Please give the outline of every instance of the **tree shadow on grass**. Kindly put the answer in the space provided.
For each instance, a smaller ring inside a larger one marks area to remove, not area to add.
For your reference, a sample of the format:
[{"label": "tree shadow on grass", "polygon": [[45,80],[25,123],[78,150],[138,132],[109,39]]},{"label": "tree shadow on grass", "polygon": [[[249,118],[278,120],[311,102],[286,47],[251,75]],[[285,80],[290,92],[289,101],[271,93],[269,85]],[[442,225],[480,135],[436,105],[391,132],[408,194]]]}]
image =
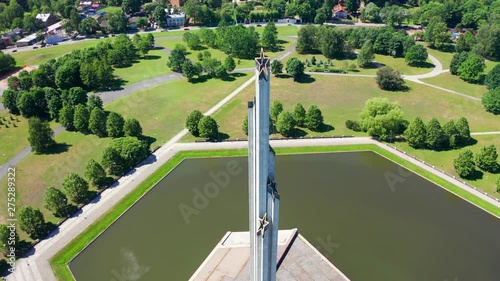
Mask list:
[{"label": "tree shadow on grass", "polygon": [[415,63],[410,65],[413,67],[429,69],[436,67],[435,66],[434,64],[427,62],[424,62],[420,63]]},{"label": "tree shadow on grass", "polygon": [[297,77],[295,81],[298,83],[305,84],[307,84],[312,83],[316,81],[315,78],[308,74],[304,74],[299,77]]},{"label": "tree shadow on grass", "polygon": [[121,78],[115,78],[117,79],[113,79],[109,85],[109,89],[99,89],[102,91],[113,90],[111,91],[122,90],[123,88],[123,87],[128,81]]},{"label": "tree shadow on grass", "polygon": [[218,135],[217,139],[214,141],[221,141],[228,140],[230,138],[230,134],[229,136],[228,134],[223,132],[219,132]]},{"label": "tree shadow on grass", "polygon": [[203,83],[207,81],[212,78],[208,75],[199,75],[201,76],[194,78],[193,76],[189,82],[193,84]]},{"label": "tree shadow on grass", "polygon": [[285,79],[291,78],[291,76],[287,74],[282,74],[284,73],[275,75],[276,78]]},{"label": "tree shadow on grass", "polygon": [[46,150],[43,154],[59,154],[65,152],[67,152],[69,148],[72,145],[65,143],[57,143]]},{"label": "tree shadow on grass", "polygon": [[297,128],[294,128],[292,133],[291,133],[289,137],[295,138],[299,138],[303,137],[307,135],[307,132],[301,129],[296,127]]},{"label": "tree shadow on grass", "polygon": [[335,130],[336,129],[332,126],[328,124],[324,124],[324,122],[320,127],[318,131],[319,132],[323,133]]},{"label": "tree shadow on grass", "polygon": [[483,172],[479,170],[476,170],[472,173],[473,174],[467,177],[465,177],[465,179],[473,181],[477,181],[483,179],[484,174]]},{"label": "tree shadow on grass", "polygon": [[146,56],[142,58],[145,60],[156,60],[161,59],[161,56],[155,55],[144,55]]},{"label": "tree shadow on grass", "polygon": [[155,142],[157,139],[153,137],[149,136],[147,136],[142,135],[139,139],[146,144],[149,149],[151,145],[151,144]]}]

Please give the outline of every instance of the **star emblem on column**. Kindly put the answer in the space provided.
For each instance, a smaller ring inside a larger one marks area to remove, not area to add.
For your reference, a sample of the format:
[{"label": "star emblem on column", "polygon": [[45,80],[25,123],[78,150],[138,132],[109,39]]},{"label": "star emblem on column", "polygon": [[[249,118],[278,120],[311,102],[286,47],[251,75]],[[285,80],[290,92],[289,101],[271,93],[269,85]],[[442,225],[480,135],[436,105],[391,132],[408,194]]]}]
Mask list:
[{"label": "star emblem on column", "polygon": [[263,217],[258,219],[259,221],[259,227],[257,231],[257,234],[262,234],[260,235],[264,236],[265,232],[266,229],[269,224],[269,222],[267,220],[267,213],[265,213]]},{"label": "star emblem on column", "polygon": [[268,184],[267,186],[268,192],[272,194],[273,198],[273,199],[280,198],[280,195],[277,189],[277,184],[275,180],[273,178],[269,177],[268,178]]},{"label": "star emblem on column", "polygon": [[264,55],[263,48],[261,48],[260,57],[256,58],[256,60],[259,66],[259,76],[264,70],[267,76],[268,74],[269,76],[269,71],[267,67],[267,63],[269,60],[269,58]]}]

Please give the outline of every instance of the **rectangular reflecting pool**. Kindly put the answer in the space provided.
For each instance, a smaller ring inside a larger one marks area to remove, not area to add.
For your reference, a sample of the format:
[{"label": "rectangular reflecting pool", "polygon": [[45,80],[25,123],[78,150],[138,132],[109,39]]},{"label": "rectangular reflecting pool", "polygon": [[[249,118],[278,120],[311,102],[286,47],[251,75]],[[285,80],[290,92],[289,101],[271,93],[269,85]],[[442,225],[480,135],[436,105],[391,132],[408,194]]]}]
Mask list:
[{"label": "rectangular reflecting pool", "polygon": [[[373,152],[342,153],[279,155],[276,162],[276,176],[281,197],[280,216],[280,229],[297,228],[302,235],[353,281],[500,281],[500,220],[482,210]],[[203,261],[226,231],[248,231],[248,201],[247,157],[186,159],[73,260],[69,266],[78,281],[187,280]]]}]

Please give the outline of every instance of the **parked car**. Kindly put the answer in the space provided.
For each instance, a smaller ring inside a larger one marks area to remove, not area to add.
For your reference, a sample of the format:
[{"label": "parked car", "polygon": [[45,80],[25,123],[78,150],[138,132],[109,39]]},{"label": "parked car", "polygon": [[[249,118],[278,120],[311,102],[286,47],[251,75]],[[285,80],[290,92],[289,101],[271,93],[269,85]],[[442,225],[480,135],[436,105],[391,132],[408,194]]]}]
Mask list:
[{"label": "parked car", "polygon": [[38,47],[37,46],[33,46],[33,49],[38,49]]},{"label": "parked car", "polygon": [[46,43],[42,43],[41,46],[42,48],[46,46]]},{"label": "parked car", "polygon": [[258,27],[262,27],[262,25],[260,24],[255,25]]},{"label": "parked car", "polygon": [[189,28],[187,27],[185,28],[183,29],[185,30],[189,30]]},{"label": "parked car", "polygon": [[12,50],[12,54],[13,53],[17,52],[17,49],[13,49],[15,50]]}]

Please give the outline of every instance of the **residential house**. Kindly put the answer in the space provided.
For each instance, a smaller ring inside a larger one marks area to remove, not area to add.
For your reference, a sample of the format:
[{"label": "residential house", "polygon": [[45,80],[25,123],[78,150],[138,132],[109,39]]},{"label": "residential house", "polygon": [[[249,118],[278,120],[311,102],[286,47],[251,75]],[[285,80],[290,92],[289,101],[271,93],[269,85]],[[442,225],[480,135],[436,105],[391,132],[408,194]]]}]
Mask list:
[{"label": "residential house", "polygon": [[8,37],[11,38],[12,41],[16,40],[16,38],[22,38],[23,36],[23,30],[20,28],[16,28],[10,31],[5,33],[4,36],[4,37]]},{"label": "residential house", "polygon": [[343,0],[339,0],[337,5],[333,8],[333,17],[339,19],[345,19],[348,17],[348,13],[344,5],[344,1]]},{"label": "residential house", "polygon": [[9,46],[11,46],[13,41],[12,38],[8,37],[9,36],[5,36],[0,38],[0,49],[3,49]]},{"label": "residential house", "polygon": [[52,25],[56,23],[58,21],[56,17],[52,14],[37,14],[36,17],[36,19],[39,19],[43,27],[47,27]]},{"label": "residential house", "polygon": [[35,33],[28,36],[17,41],[16,44],[17,47],[22,47],[32,45],[35,43],[36,43],[36,38],[37,34]]},{"label": "residential house", "polygon": [[179,27],[184,25],[185,23],[185,18],[186,20],[185,14],[182,13],[180,14],[167,15],[167,22],[166,20],[167,27]]}]

